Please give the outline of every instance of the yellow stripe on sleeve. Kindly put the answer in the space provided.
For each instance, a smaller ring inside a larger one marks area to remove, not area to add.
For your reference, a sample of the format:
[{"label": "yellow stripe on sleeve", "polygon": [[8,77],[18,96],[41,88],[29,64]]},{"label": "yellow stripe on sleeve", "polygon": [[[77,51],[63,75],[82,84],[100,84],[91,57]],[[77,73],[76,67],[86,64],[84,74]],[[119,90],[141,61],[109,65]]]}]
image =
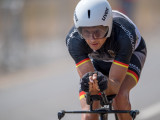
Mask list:
[{"label": "yellow stripe on sleeve", "polygon": [[114,60],[113,64],[115,64],[123,67],[128,68],[129,65],[118,61]]},{"label": "yellow stripe on sleeve", "polygon": [[90,61],[90,59],[88,58],[85,59],[76,64],[76,67],[78,67],[85,63]]}]

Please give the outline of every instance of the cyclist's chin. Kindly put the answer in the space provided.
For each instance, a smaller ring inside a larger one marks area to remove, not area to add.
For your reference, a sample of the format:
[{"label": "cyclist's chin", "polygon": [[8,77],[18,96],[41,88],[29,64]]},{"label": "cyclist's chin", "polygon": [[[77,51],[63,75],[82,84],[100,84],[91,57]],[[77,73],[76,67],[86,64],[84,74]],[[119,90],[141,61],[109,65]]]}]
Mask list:
[{"label": "cyclist's chin", "polygon": [[90,45],[90,48],[93,50],[97,50],[101,48],[101,46],[99,45]]}]

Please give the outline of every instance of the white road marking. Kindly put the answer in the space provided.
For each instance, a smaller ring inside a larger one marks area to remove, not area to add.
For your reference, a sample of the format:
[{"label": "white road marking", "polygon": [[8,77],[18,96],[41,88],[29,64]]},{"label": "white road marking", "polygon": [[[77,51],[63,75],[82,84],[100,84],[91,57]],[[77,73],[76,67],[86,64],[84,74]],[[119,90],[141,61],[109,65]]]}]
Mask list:
[{"label": "white road marking", "polygon": [[136,117],[140,120],[143,120],[148,119],[160,113],[160,102],[158,103],[157,103],[145,109],[140,111],[140,114]]}]

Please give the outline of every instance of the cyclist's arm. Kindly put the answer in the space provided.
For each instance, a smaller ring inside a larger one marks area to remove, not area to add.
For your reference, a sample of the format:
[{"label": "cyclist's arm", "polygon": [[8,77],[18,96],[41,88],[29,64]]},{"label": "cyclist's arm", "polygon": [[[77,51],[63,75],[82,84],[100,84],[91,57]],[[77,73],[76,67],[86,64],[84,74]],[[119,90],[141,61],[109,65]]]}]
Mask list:
[{"label": "cyclist's arm", "polygon": [[[125,68],[124,66],[117,65],[116,62],[114,62],[111,67],[109,75],[108,86],[107,90],[106,91],[108,95],[114,94],[118,94],[119,89],[126,75],[127,69],[128,69],[126,64]],[[77,67],[78,75],[79,73],[79,75],[81,79],[83,75],[88,72],[94,72],[94,68],[92,63],[90,62],[92,61],[87,61],[89,62],[86,62]]]},{"label": "cyclist's arm", "polygon": [[[113,63],[110,70],[109,74],[109,78],[108,87],[109,85],[107,92],[107,93],[114,92],[111,94],[117,94],[119,91],[121,85],[124,79],[125,79],[126,73],[127,72],[130,60],[131,57],[134,50],[134,49],[136,42],[136,35],[134,31],[134,29],[129,29],[126,25],[126,28],[120,29],[119,34],[117,34],[118,38],[117,36],[117,48],[119,48],[119,49],[116,55]],[[130,34],[131,32],[132,38],[129,37],[125,30],[127,29]]]},{"label": "cyclist's arm", "polygon": [[79,66],[76,66],[78,74],[79,74],[79,75],[81,79],[83,75],[88,72],[94,72],[94,68],[93,65],[90,60],[84,63]]},{"label": "cyclist's arm", "polygon": [[116,94],[118,94],[121,84],[123,81],[126,75],[127,69],[126,67],[123,67],[119,65],[113,63],[110,70],[108,83],[108,87],[106,91],[107,95]]},{"label": "cyclist's arm", "polygon": [[88,46],[88,44],[86,47],[86,43],[85,40],[84,40],[79,36],[78,31],[77,33],[75,28],[74,30],[74,26],[71,30],[69,35],[67,36],[66,41],[67,46],[70,54],[74,60],[76,64],[77,71],[81,79],[83,75],[88,72],[94,72],[94,68],[88,56],[88,50],[87,52]]}]

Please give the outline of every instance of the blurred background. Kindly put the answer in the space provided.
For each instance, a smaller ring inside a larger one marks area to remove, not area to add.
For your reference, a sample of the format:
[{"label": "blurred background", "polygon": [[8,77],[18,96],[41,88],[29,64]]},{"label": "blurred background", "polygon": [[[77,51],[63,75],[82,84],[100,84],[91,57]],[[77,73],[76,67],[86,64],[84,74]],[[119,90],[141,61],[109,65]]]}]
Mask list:
[{"label": "blurred background", "polygon": [[[74,62],[68,53],[65,43],[65,38],[73,24],[73,17],[74,9],[79,0],[0,0],[0,120],[56,120],[58,111],[63,109],[70,110],[80,110],[80,106],[78,96],[79,82],[79,78],[75,68]],[[148,49],[148,56],[140,80],[138,84],[131,93],[131,100],[133,109],[138,109],[142,111],[138,119],[143,120],[148,120],[150,119],[159,120],[160,116],[160,93],[159,84],[160,58],[159,47],[160,43],[159,39],[160,23],[160,0],[109,0],[110,3],[113,9],[121,11],[127,15],[135,22],[146,42]],[[80,115],[67,115],[63,120],[80,120]]]}]

